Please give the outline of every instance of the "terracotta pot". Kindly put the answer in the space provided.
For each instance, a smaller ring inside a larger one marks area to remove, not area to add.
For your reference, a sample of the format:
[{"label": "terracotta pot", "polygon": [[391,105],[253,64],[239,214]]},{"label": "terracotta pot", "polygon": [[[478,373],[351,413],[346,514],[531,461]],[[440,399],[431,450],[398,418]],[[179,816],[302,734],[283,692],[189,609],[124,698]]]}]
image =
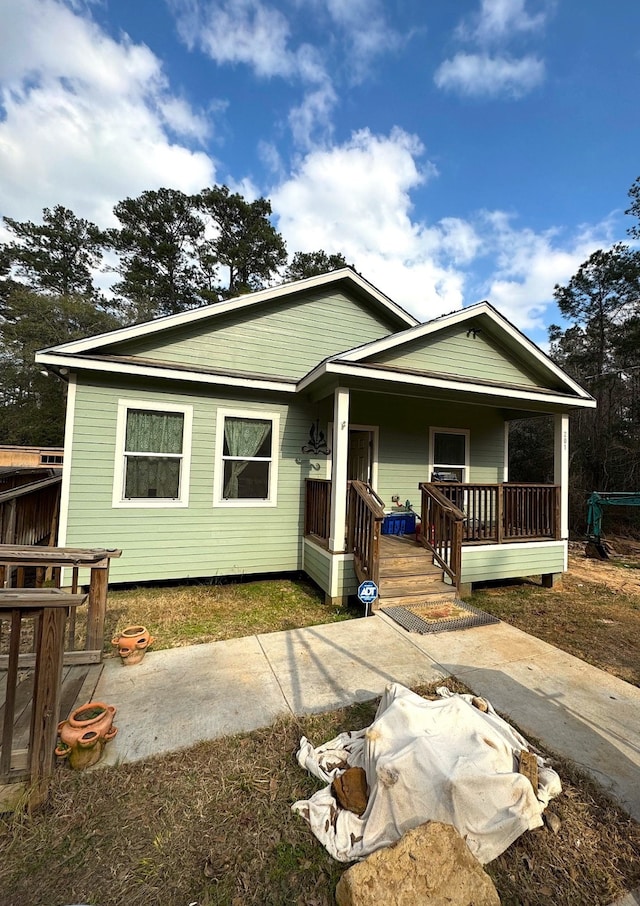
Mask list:
[{"label": "terracotta pot", "polygon": [[118,729],[112,725],[116,710],[114,706],[95,701],[75,709],[67,720],[61,722],[58,726],[59,743],[55,750],[57,756],[63,758],[68,757],[70,766],[74,769],[84,769],[98,762],[108,741],[114,738]]},{"label": "terracotta pot", "polygon": [[143,658],[146,650],[155,640],[144,626],[128,626],[120,634],[112,639],[112,645],[118,648],[118,652],[124,666],[131,666],[139,663]]}]

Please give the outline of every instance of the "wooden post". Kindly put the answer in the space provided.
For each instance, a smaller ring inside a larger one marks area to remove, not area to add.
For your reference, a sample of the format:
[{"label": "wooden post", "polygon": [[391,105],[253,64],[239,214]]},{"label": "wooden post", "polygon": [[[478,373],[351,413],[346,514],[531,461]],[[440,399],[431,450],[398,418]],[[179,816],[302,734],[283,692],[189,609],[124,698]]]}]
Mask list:
[{"label": "wooden post", "polygon": [[347,504],[347,467],[349,432],[349,410],[350,394],[348,388],[338,387],[334,392],[334,409],[332,459],[332,489],[329,550],[338,553],[345,551],[346,508]]},{"label": "wooden post", "polygon": [[11,611],[11,626],[10,635],[8,669],[6,681],[6,690],[4,706],[4,718],[2,732],[2,750],[0,758],[0,775],[9,774],[11,763],[13,728],[17,683],[19,650],[20,646],[21,615],[18,609]]},{"label": "wooden post", "polygon": [[9,501],[9,510],[6,531],[6,538],[3,543],[12,544],[15,542],[16,528],[16,499],[14,498]]},{"label": "wooden post", "polygon": [[559,531],[556,527],[556,539],[568,540],[568,493],[569,471],[569,417],[565,414],[554,415],[554,484],[560,486],[560,508]]},{"label": "wooden post", "polygon": [[108,559],[106,565],[100,566],[95,565],[91,566],[87,619],[86,650],[97,650],[102,651],[104,640],[104,624],[106,613],[106,609],[108,582]]},{"label": "wooden post", "polygon": [[504,537],[504,523],[505,519],[504,504],[504,488],[503,484],[499,484],[497,488],[497,507],[496,530],[496,540],[498,544],[503,543]]},{"label": "wooden post", "polygon": [[31,789],[29,796],[29,807],[36,807],[46,799],[49,778],[52,773],[61,695],[65,626],[67,610],[64,606],[48,607],[44,606],[39,622],[38,644],[34,682],[33,705],[30,741],[31,741],[30,760]]},{"label": "wooden post", "polygon": [[456,519],[453,523],[453,533],[451,559],[451,564],[455,577],[456,589],[459,595],[461,582],[461,573],[462,531],[463,527],[462,522]]}]

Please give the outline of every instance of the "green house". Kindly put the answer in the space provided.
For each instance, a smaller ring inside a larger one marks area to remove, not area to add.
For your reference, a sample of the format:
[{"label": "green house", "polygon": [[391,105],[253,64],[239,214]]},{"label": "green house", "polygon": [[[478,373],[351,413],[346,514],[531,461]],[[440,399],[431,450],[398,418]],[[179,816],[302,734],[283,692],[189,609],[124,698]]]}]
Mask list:
[{"label": "green house", "polygon": [[[136,582],[304,570],[334,601],[353,593],[366,577],[379,583],[382,604],[487,579],[543,574],[550,581],[567,567],[568,412],[578,407],[594,407],[595,401],[486,301],[422,324],[350,268],[40,351],[36,361],[69,382],[59,540],[61,545],[120,548],[124,556],[112,564],[112,582]],[[521,485],[508,482],[508,429],[510,420],[552,414],[555,425],[555,475],[553,485]],[[395,507],[411,500],[420,524],[416,541],[412,516]]]}]

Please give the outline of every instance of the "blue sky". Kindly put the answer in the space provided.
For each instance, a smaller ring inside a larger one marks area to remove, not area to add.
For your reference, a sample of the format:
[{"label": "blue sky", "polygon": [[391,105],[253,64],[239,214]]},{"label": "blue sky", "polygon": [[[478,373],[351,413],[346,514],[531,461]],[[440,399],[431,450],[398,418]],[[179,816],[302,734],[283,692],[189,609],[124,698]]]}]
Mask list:
[{"label": "blue sky", "polygon": [[366,277],[423,320],[486,297],[535,340],[545,342],[547,325],[559,317],[553,305],[553,285],[566,282],[593,250],[626,238],[628,189],[640,173],[638,95],[640,80],[640,3],[631,0],[421,0],[38,0],[0,0],[0,214],[39,221],[43,207],[61,203],[105,226],[111,223],[114,202],[163,185],[191,192],[221,182],[248,196],[267,195],[289,251],[340,251]]}]

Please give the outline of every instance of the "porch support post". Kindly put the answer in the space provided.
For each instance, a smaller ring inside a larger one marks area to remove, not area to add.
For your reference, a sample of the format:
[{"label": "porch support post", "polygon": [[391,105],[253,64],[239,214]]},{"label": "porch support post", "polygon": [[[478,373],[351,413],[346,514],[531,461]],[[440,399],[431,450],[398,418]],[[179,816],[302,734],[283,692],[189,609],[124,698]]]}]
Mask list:
[{"label": "porch support post", "polygon": [[[565,414],[555,414],[554,419],[554,483],[560,486],[560,517],[559,536],[561,540],[567,541],[569,536],[569,416]],[[568,564],[565,563],[565,571]]]},{"label": "porch support post", "polygon": [[555,443],[554,458],[554,483],[560,486],[560,537],[564,540],[568,539],[568,496],[569,474],[569,416],[565,414],[554,415],[554,439]]},{"label": "porch support post", "polygon": [[332,484],[329,551],[336,553],[343,552],[345,548],[346,513],[347,507],[347,464],[349,429],[349,411],[350,393],[348,388],[337,387],[334,393],[333,440],[332,445]]}]

